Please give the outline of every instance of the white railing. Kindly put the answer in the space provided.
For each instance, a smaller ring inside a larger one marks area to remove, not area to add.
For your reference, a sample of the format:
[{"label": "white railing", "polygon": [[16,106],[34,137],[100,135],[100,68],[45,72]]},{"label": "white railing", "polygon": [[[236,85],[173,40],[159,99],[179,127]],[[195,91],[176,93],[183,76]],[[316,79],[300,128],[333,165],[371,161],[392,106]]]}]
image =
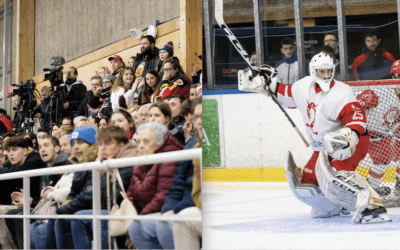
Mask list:
[{"label": "white railing", "polygon": [[100,171],[105,169],[106,167],[113,168],[153,164],[167,162],[174,162],[201,158],[202,154],[202,148],[195,149],[183,150],[144,156],[139,156],[127,158],[108,160],[101,162],[84,163],[50,168],[46,168],[3,174],[0,175],[0,180],[7,180],[21,178],[23,179],[23,191],[24,189],[23,200],[23,204],[29,204],[30,194],[30,178],[37,176],[60,174],[68,172],[77,172],[81,171],[92,170],[93,189],[92,193],[93,199],[93,215],[30,215],[30,207],[25,205],[23,208],[23,215],[0,215],[0,218],[19,218],[23,219],[23,227],[24,249],[30,249],[30,219],[48,219],[52,218],[67,219],[93,219],[93,244],[92,249],[101,249],[101,220],[122,220],[126,219],[143,220],[174,221],[196,221],[201,222],[201,218],[170,217],[160,216],[115,216],[101,215],[100,210],[101,210]]}]

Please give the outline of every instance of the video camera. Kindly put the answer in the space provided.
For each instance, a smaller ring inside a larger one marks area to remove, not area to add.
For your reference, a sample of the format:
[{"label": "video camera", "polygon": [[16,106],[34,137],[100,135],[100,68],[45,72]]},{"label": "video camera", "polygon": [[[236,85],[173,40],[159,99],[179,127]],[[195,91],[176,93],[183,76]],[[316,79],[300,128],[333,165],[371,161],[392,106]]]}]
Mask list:
[{"label": "video camera", "polygon": [[15,84],[11,85],[19,88],[18,89],[14,89],[13,92],[13,96],[18,96],[20,100],[20,107],[25,110],[26,109],[31,110],[36,107],[37,103],[36,98],[34,94],[36,83],[32,80],[28,80],[24,83],[20,82],[22,83],[19,85]]},{"label": "video camera", "polygon": [[52,88],[57,87],[63,83],[63,71],[62,73],[63,67],[64,66],[60,66],[65,63],[65,60],[62,58],[64,57],[52,57],[51,60],[51,65],[52,67],[50,69],[46,68],[43,69],[44,72],[50,72],[47,74],[45,74],[44,80],[47,81],[47,80],[50,81],[51,85]]}]

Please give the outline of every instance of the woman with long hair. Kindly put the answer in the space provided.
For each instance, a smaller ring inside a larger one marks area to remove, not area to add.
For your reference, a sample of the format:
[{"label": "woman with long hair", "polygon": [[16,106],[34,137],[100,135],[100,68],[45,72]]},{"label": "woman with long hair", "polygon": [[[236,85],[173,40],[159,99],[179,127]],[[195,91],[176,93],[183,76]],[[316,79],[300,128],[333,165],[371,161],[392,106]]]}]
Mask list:
[{"label": "woman with long hair", "polygon": [[132,139],[136,129],[134,122],[131,115],[124,109],[118,108],[113,112],[113,113],[110,120],[110,125],[114,125],[123,129],[126,131],[130,140]]},{"label": "woman with long hair", "polygon": [[156,70],[151,70],[146,73],[142,92],[140,94],[138,102],[139,106],[144,104],[153,102],[151,97],[155,95],[152,95],[160,91],[160,84],[161,80],[160,76],[157,72]]},{"label": "woman with long hair", "polygon": [[185,97],[183,98],[189,99],[190,94],[190,90],[189,86],[191,85],[191,81],[189,77],[187,77],[181,66],[177,60],[173,59],[167,59],[164,65],[164,75],[161,82],[161,89],[159,97],[162,100],[167,97],[179,95]]},{"label": "woman with long hair", "polygon": [[134,95],[137,87],[138,86],[134,84],[135,80],[135,76],[132,68],[123,68],[114,83],[111,89],[111,97],[112,109],[120,107],[125,109],[134,103]]}]

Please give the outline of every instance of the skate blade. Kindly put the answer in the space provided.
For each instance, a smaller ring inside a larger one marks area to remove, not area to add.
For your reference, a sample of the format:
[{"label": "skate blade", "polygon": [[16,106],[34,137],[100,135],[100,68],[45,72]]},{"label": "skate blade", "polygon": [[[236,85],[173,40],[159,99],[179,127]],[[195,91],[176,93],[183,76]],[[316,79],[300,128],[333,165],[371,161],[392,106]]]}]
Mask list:
[{"label": "skate blade", "polygon": [[388,222],[392,222],[392,221],[388,216],[387,214],[384,214],[377,217],[373,218],[372,219],[372,214],[371,216],[367,216],[361,219],[361,224],[368,224],[377,223]]}]

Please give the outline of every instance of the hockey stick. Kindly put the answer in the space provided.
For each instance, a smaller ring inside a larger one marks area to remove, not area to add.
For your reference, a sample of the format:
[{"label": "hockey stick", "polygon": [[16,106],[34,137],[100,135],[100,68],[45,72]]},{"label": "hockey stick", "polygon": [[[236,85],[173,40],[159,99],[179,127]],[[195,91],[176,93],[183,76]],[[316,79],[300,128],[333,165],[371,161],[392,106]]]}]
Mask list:
[{"label": "hockey stick", "polygon": [[[218,24],[224,32],[231,42],[236,49],[248,65],[253,73],[253,75],[257,75],[259,72],[258,68],[254,64],[250,59],[249,55],[244,49],[241,44],[225,23],[223,17],[223,0],[215,0],[215,18]],[[285,115],[295,130],[301,138],[306,146],[309,147],[310,145],[306,139],[297,127],[286,111],[278,101],[275,96],[269,88],[266,88],[274,102],[278,105],[281,110]],[[267,95],[266,93],[263,95]]]}]

